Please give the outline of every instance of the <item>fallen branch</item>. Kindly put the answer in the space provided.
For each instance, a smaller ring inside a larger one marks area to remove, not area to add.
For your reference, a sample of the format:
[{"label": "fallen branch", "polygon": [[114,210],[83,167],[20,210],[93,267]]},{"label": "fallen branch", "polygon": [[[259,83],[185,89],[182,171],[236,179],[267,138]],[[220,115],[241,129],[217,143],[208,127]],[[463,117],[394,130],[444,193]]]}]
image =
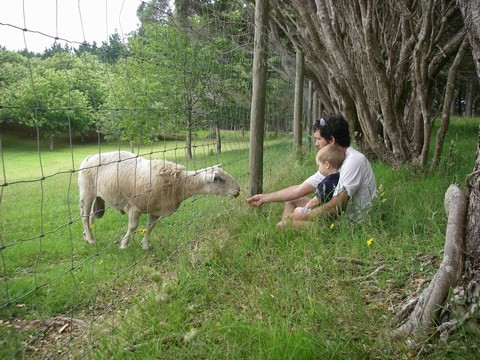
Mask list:
[{"label": "fallen branch", "polygon": [[467,209],[467,198],[465,194],[458,185],[450,185],[445,195],[445,209],[448,219],[443,261],[429,285],[421,295],[418,300],[412,312],[406,322],[390,334],[393,338],[404,338],[414,333],[422,334],[432,329],[438,316],[439,312],[447,297],[449,291],[457,282],[460,278],[462,273],[464,237],[465,225]]},{"label": "fallen branch", "polygon": [[352,258],[339,257],[335,257],[335,260],[338,262],[351,263],[357,265],[364,265],[365,263],[363,260]]},{"label": "fallen branch", "polygon": [[379,273],[385,269],[385,266],[383,265],[378,266],[373,272],[367,275],[354,278],[350,279],[348,279],[342,280],[345,282],[354,282],[362,280],[364,280],[375,275]]}]

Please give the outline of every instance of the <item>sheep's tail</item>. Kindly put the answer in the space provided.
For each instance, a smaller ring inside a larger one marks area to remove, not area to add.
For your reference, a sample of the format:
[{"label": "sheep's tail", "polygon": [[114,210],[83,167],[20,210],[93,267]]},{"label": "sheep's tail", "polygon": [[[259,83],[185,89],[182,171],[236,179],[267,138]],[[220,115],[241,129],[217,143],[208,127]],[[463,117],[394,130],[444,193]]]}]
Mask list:
[{"label": "sheep's tail", "polygon": [[94,214],[96,218],[102,218],[105,212],[105,201],[100,197],[96,197],[95,203],[94,206]]}]

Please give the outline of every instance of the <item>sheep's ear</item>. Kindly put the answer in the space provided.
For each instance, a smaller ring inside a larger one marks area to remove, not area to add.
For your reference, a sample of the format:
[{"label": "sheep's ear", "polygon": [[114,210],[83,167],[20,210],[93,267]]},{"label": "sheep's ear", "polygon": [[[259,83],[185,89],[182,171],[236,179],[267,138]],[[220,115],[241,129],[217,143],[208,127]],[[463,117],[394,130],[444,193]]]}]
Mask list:
[{"label": "sheep's ear", "polygon": [[206,176],[206,182],[213,182],[215,180],[216,174],[212,173],[207,173]]}]

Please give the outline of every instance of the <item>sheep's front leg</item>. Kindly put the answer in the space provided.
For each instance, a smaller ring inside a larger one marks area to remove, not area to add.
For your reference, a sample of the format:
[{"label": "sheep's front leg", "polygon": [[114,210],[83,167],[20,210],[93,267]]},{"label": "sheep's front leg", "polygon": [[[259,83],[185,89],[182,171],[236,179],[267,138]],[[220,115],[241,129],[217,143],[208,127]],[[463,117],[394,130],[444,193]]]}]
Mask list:
[{"label": "sheep's front leg", "polygon": [[154,215],[150,214],[145,234],[141,242],[142,248],[144,250],[149,250],[151,246],[150,245],[148,240],[149,236],[149,235],[155,226],[159,218],[159,216]]},{"label": "sheep's front leg", "polygon": [[128,228],[127,232],[121,241],[120,245],[120,249],[124,249],[127,247],[129,239],[135,231],[137,229],[140,216],[141,215],[139,211],[133,208],[130,208],[128,214]]}]

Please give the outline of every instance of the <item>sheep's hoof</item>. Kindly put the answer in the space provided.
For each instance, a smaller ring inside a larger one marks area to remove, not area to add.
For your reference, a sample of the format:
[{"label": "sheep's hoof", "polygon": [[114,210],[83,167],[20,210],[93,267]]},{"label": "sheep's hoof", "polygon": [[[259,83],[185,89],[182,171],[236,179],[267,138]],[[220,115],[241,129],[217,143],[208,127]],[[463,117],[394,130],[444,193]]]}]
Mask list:
[{"label": "sheep's hoof", "polygon": [[151,250],[152,248],[153,247],[149,244],[146,245],[146,246],[142,244],[142,250],[147,251]]},{"label": "sheep's hoof", "polygon": [[85,238],[84,240],[88,243],[90,244],[94,244],[95,243],[95,239],[89,239]]},{"label": "sheep's hoof", "polygon": [[127,245],[125,244],[120,244],[119,249],[123,249],[122,250],[127,248]]}]

